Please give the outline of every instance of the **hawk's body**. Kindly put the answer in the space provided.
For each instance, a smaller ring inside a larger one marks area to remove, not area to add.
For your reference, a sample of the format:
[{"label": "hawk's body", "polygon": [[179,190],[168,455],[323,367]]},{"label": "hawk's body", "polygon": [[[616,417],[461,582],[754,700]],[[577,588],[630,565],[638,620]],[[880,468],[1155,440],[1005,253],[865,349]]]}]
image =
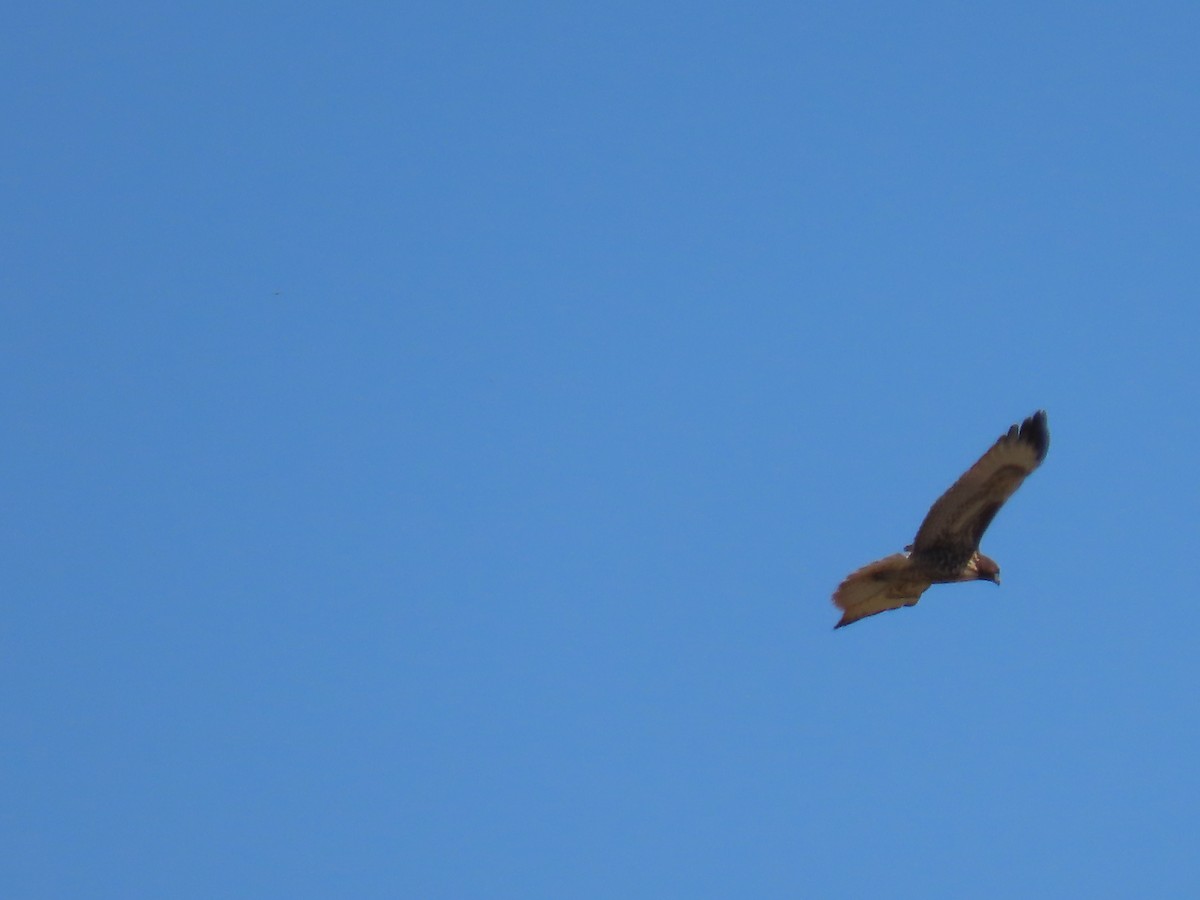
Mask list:
[{"label": "hawk's body", "polygon": [[930,584],[987,579],[999,584],[999,566],[978,551],[980,539],[999,509],[1043,460],[1050,444],[1045,411],[1039,411],[1005,434],[933,504],[906,554],[894,554],[861,568],[843,580],[832,600],[844,613],[836,628],[884,611],[914,605]]}]

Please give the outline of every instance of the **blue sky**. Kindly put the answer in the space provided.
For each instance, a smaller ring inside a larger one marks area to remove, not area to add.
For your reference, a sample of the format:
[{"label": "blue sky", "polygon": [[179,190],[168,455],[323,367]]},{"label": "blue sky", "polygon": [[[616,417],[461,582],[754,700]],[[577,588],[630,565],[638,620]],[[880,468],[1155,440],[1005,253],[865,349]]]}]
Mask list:
[{"label": "blue sky", "polygon": [[[958,897],[1183,895],[1195,890],[1198,770],[1196,543],[1198,165],[1196,9],[1192,4],[659,4],[215,4],[183,8],[123,3],[21,6],[3,14],[3,264],[0,336],[7,473],[0,678],[5,733],[0,891],[10,897]],[[1040,407],[1049,410],[1051,453],[984,538],[1005,582],[933,588],[919,605],[835,632],[830,593],[848,571],[907,544],[931,501],[1007,427]]]}]

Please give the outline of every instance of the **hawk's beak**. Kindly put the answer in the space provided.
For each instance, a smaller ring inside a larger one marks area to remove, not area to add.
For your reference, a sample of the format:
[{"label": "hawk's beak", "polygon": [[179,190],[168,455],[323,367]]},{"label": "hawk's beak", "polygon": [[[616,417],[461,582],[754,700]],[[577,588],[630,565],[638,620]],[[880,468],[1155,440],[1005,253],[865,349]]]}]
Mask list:
[{"label": "hawk's beak", "polygon": [[1000,585],[1001,581],[999,573],[997,573],[992,576],[991,580],[997,585]]}]

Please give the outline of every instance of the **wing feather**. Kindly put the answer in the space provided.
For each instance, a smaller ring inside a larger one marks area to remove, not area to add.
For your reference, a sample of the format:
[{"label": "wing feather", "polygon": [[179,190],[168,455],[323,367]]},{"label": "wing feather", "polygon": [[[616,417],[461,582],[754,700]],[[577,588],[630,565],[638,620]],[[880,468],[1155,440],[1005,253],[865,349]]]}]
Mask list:
[{"label": "wing feather", "polygon": [[835,628],[843,627],[866,617],[897,608],[915,605],[921,595],[931,582],[917,574],[906,554],[893,554],[861,568],[847,577],[838,588],[833,597],[834,604],[844,612]]},{"label": "wing feather", "polygon": [[966,554],[973,552],[996,513],[1044,459],[1049,447],[1049,436],[1045,411],[1039,411],[1008,431],[934,503],[921,525],[912,546],[914,553],[925,553],[935,548],[948,545],[965,548]]}]

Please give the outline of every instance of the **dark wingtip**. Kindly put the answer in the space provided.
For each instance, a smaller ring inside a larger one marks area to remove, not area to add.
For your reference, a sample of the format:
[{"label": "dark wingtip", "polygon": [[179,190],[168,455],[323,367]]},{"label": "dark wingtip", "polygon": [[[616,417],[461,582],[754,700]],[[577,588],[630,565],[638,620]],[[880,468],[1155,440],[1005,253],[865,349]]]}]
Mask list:
[{"label": "dark wingtip", "polygon": [[1019,429],[1018,439],[1031,445],[1035,452],[1039,463],[1043,460],[1047,453],[1049,446],[1049,435],[1046,411],[1040,410],[1023,421]]}]

